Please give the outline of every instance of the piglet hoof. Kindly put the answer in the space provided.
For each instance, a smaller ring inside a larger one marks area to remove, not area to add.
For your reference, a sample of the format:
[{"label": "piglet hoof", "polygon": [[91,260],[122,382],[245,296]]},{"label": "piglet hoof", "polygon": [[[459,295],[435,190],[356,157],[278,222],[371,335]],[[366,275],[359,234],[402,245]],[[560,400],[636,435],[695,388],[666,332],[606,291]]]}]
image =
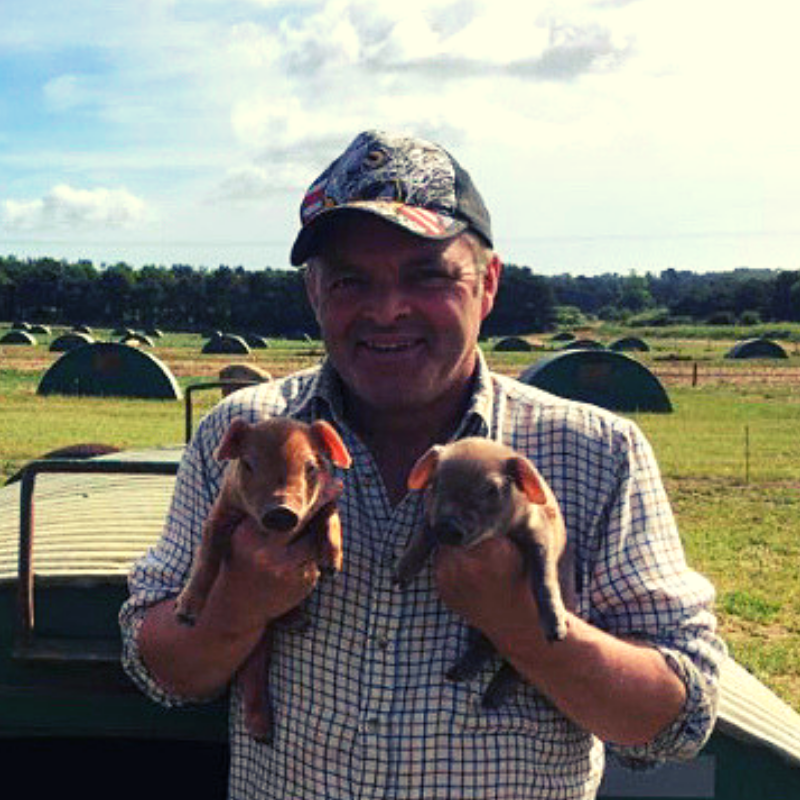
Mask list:
[{"label": "piglet hoof", "polygon": [[411,583],[421,569],[421,565],[418,567],[412,567],[406,564],[398,563],[392,577],[392,583],[397,587],[402,590],[406,589]]},{"label": "piglet hoof", "polygon": [[449,669],[445,673],[446,679],[452,682],[462,682],[470,680],[476,677],[481,672],[484,662],[469,658],[469,653],[467,657],[463,657]]},{"label": "piglet hoof", "polygon": [[477,630],[471,628],[468,633],[468,643],[465,651],[456,662],[446,673],[447,679],[456,682],[466,681],[475,678],[495,655],[495,649],[490,640]]},{"label": "piglet hoof", "polygon": [[499,708],[512,693],[520,679],[518,674],[514,668],[508,663],[504,663],[495,675],[489,684],[483,695],[481,704],[484,709],[490,710]]},{"label": "piglet hoof", "polygon": [[340,570],[336,567],[332,565],[321,565],[320,570],[321,576],[324,578],[331,579],[335,577],[340,574]]},{"label": "piglet hoof", "polygon": [[274,740],[274,727],[271,713],[256,713],[251,711],[246,714],[245,727],[248,734],[253,740],[269,746],[273,744]]},{"label": "piglet hoof", "polygon": [[566,638],[568,630],[566,619],[565,617],[554,617],[545,627],[545,635],[548,642],[553,643],[562,641]]},{"label": "piglet hoof", "polygon": [[462,664],[456,664],[446,671],[445,676],[448,681],[455,682],[463,682],[473,677],[468,670],[465,670]]},{"label": "piglet hoof", "polygon": [[176,604],[174,613],[177,620],[180,624],[189,627],[194,627],[197,619],[195,612],[179,599]]},{"label": "piglet hoof", "polygon": [[298,607],[288,612],[274,622],[281,631],[288,633],[303,633],[309,630],[311,626],[311,616],[303,609]]}]

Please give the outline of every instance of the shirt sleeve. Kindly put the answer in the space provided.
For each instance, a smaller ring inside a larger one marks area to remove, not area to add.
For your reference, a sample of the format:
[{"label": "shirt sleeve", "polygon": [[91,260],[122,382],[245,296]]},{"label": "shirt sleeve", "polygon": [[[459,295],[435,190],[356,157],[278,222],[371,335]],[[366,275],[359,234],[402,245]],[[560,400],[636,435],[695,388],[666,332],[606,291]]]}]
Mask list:
[{"label": "shirt sleeve", "polygon": [[678,718],[647,745],[630,747],[607,744],[610,753],[629,767],[645,767],[669,760],[688,760],[696,755],[710,736],[716,719],[720,666],[727,653],[717,633],[714,611],[715,590],[706,579],[688,567],[677,528],[652,449],[637,427],[631,423],[615,449],[617,460],[617,487],[604,519],[604,532],[596,534],[602,540],[589,584],[591,622],[613,634],[637,639],[655,646],[686,688],[686,701]]},{"label": "shirt sleeve", "polygon": [[199,699],[179,696],[169,692],[152,676],[142,658],[138,646],[138,635],[147,612],[150,607],[166,599],[177,596],[182,589],[191,567],[194,550],[200,539],[203,523],[216,496],[222,469],[210,456],[210,448],[203,444],[210,439],[208,428],[215,428],[213,424],[207,423],[204,431],[202,424],[192,443],[186,448],[176,479],[175,489],[161,539],[131,569],[128,579],[129,597],[122,607],[119,616],[122,639],[122,666],[136,685],[155,701],[167,706],[183,705]]}]

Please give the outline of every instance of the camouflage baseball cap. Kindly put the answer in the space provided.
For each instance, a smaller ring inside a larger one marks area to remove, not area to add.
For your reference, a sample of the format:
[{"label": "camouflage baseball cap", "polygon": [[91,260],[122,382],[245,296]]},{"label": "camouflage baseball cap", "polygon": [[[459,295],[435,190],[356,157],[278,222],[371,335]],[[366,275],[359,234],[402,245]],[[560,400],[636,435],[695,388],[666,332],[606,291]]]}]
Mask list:
[{"label": "camouflage baseball cap", "polygon": [[291,264],[301,265],[318,250],[323,233],[330,221],[343,214],[357,212],[377,215],[419,236],[430,239],[447,240],[470,228],[492,246],[491,224],[489,214],[468,173],[441,147],[421,139],[377,131],[368,131],[357,136],[344,153],[331,164],[308,189],[300,208],[302,226],[291,252]]}]

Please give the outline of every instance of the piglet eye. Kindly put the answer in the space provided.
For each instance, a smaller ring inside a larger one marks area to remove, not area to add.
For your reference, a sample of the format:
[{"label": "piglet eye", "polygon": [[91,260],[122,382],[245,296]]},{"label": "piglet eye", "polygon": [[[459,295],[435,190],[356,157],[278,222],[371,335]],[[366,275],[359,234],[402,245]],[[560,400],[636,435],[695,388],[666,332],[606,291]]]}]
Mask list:
[{"label": "piglet eye", "polygon": [[501,494],[501,487],[494,482],[488,482],[482,486],[482,492],[485,498],[489,500],[498,500]]},{"label": "piglet eye", "polygon": [[314,481],[317,479],[320,469],[319,464],[315,461],[308,461],[305,468],[306,478],[309,482]]}]

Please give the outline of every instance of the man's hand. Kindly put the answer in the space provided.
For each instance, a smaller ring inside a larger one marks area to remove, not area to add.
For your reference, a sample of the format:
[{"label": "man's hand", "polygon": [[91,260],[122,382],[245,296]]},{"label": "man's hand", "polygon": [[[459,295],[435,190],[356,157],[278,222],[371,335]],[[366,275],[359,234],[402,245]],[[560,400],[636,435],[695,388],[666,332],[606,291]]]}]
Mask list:
[{"label": "man's hand", "polygon": [[240,620],[243,628],[263,627],[299,605],[314,589],[320,576],[318,543],[315,536],[299,536],[273,531],[265,533],[248,517],[238,525],[232,535],[230,557],[223,563],[220,579],[229,594],[229,602],[235,605],[234,619]]},{"label": "man's hand", "polygon": [[541,691],[574,722],[605,740],[627,745],[640,745],[649,741],[677,717],[685,701],[685,687],[658,651],[643,643],[622,641],[569,614],[569,636],[562,642],[548,643],[539,624],[536,603],[528,578],[524,573],[521,555],[512,541],[498,536],[471,549],[438,546],[435,557],[435,578],[443,603],[491,640],[502,657],[509,661],[523,678]]},{"label": "man's hand", "polygon": [[438,545],[434,558],[434,574],[441,600],[453,611],[463,617],[468,624],[480,630],[491,639],[516,627],[523,629],[526,636],[539,629],[537,607],[518,547],[509,538],[498,537],[484,541],[471,549]]},{"label": "man's hand", "polygon": [[302,536],[292,543],[290,534],[271,531],[266,535],[255,523],[247,519],[237,524],[231,535],[229,557],[225,558],[197,624],[189,627],[180,623],[174,614],[174,600],[166,600],[150,608],[139,634],[141,653],[150,670],[160,683],[176,694],[194,699],[213,696],[226,686],[262,637],[266,626],[300,604],[313,590],[320,576],[318,543],[315,536]]}]

